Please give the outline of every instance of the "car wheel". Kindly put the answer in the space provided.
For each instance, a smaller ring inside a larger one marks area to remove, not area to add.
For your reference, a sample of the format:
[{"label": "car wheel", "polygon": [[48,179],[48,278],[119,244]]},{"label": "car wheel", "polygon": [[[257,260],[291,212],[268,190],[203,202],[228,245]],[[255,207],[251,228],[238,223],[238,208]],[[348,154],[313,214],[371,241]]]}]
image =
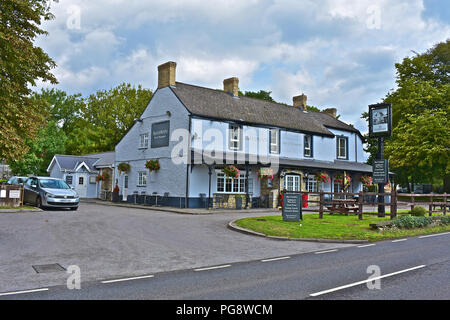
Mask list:
[{"label": "car wheel", "polygon": [[71,207],[70,210],[75,211],[79,208],[77,207]]},{"label": "car wheel", "polygon": [[36,200],[36,204],[37,208],[42,209],[43,209],[42,202],[42,201],[41,197],[37,197]]}]

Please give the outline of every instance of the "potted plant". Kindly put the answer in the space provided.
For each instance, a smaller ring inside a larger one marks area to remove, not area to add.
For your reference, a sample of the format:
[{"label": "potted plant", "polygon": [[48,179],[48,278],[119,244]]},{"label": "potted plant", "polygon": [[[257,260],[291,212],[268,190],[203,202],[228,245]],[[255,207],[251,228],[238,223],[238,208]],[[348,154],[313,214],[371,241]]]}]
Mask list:
[{"label": "potted plant", "polygon": [[126,163],[120,163],[117,168],[118,168],[119,174],[123,173],[122,172],[126,173],[130,171],[130,164]]},{"label": "potted plant", "polygon": [[118,185],[116,183],[116,185],[113,190],[112,195],[112,202],[119,202],[119,192],[120,190]]},{"label": "potted plant", "polygon": [[158,159],[154,160],[150,160],[146,162],[145,166],[150,172],[154,171],[158,171],[160,168],[160,164]]},{"label": "potted plant", "polygon": [[228,177],[234,178],[238,178],[239,176],[239,169],[232,165],[228,165],[230,166],[226,166],[223,170],[224,174]]}]

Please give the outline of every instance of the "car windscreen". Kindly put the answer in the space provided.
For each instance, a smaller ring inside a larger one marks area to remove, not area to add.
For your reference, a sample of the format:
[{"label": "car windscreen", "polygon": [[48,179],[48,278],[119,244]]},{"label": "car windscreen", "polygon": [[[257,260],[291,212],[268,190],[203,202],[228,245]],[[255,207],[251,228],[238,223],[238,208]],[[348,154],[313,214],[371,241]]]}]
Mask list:
[{"label": "car windscreen", "polygon": [[59,189],[70,189],[70,188],[65,182],[61,180],[51,179],[40,179],[40,185],[42,188]]}]

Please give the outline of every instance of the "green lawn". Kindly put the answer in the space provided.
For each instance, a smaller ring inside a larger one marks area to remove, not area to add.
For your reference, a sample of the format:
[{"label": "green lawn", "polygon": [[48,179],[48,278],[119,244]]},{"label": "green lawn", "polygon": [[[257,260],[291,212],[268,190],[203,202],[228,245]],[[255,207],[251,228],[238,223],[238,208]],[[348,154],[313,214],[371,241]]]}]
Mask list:
[{"label": "green lawn", "polygon": [[0,206],[0,209],[12,209],[16,210],[25,209],[36,209],[35,207],[23,206],[22,208],[18,207],[4,206]]},{"label": "green lawn", "polygon": [[318,214],[308,214],[303,216],[303,221],[297,222],[284,222],[281,216],[254,217],[241,219],[236,222],[237,226],[268,235],[292,238],[311,238],[349,240],[361,240],[376,241],[400,238],[424,234],[436,233],[450,231],[450,226],[431,227],[418,229],[411,229],[376,231],[371,229],[369,224],[386,220],[391,220],[388,216],[384,218],[379,218],[375,216],[363,215],[363,220],[358,220],[358,215],[350,215],[348,216],[336,214],[333,215],[325,214],[323,219],[319,219]]}]

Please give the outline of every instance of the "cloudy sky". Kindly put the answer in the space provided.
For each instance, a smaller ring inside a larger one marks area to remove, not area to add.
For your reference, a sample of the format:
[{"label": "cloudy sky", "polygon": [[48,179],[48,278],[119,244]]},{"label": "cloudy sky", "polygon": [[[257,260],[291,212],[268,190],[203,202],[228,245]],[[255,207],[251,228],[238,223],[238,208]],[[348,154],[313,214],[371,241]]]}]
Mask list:
[{"label": "cloudy sky", "polygon": [[177,81],[221,89],[223,79],[234,76],[239,77],[241,91],[271,90],[275,100],[291,104],[293,96],[305,93],[308,97],[308,104],[321,108],[336,107],[343,120],[354,125],[363,132],[367,131],[366,123],[359,117],[369,104],[380,102],[389,90],[395,87],[395,63],[416,52],[421,52],[450,37],[450,3],[446,0],[333,0],[209,0],[60,0],[50,6],[56,18],[42,25],[50,34],[38,39],[38,44],[54,59],[58,66],[54,72],[60,83],[55,87],[71,93],[81,93],[86,96],[100,89],[108,89],[123,82],[127,82],[155,90],[157,83],[157,66],[167,61],[177,61]]}]

